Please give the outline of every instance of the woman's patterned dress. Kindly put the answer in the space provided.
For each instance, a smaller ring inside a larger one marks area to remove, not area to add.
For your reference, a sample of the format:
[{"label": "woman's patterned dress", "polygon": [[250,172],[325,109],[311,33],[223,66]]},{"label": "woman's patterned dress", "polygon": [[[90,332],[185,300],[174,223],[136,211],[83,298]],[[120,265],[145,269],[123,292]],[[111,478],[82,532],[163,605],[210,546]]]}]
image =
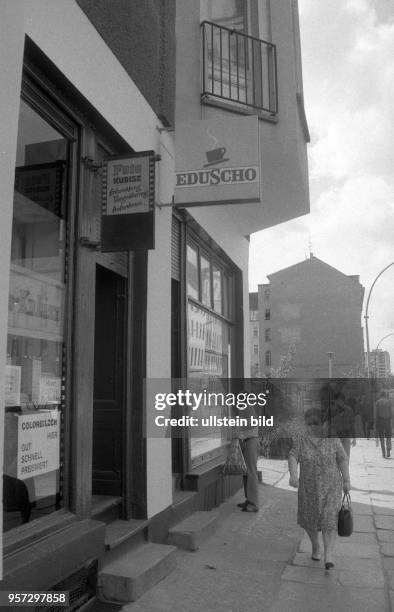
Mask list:
[{"label": "woman's patterned dress", "polygon": [[305,435],[294,441],[294,445],[290,452],[300,464],[300,472],[298,494],[298,524],[305,529],[311,529],[328,531],[337,529],[338,512],[341,506],[342,492],[342,477],[338,465],[341,461],[346,459],[346,455],[339,438],[312,437]]}]

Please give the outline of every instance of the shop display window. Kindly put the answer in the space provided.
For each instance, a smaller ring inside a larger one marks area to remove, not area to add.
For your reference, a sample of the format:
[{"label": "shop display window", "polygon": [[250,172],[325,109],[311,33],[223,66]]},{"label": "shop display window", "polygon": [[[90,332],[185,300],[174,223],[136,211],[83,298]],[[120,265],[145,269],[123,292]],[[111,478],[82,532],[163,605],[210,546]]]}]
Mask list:
[{"label": "shop display window", "polygon": [[4,530],[6,531],[60,509],[63,504],[62,466],[65,372],[65,330],[67,223],[67,182],[69,166],[69,140],[43,116],[22,99],[20,108],[15,179],[10,270],[7,347],[5,381],[5,431],[3,493]]},{"label": "shop display window", "polygon": [[[208,391],[225,393],[229,391],[228,387],[231,374],[231,347],[234,331],[234,322],[228,316],[231,309],[229,305],[234,298],[231,293],[232,281],[232,271],[217,258],[212,255],[206,247],[193,242],[187,245],[187,262],[186,279],[188,290],[187,321],[188,363],[188,385],[195,392]],[[196,466],[219,454],[229,440],[229,433],[227,428],[214,427],[210,428],[203,427],[201,432],[194,430],[189,442],[191,468]],[[199,408],[201,418],[217,415],[217,417],[230,416],[230,407],[223,405],[206,405]],[[190,287],[197,289],[191,293]]]}]

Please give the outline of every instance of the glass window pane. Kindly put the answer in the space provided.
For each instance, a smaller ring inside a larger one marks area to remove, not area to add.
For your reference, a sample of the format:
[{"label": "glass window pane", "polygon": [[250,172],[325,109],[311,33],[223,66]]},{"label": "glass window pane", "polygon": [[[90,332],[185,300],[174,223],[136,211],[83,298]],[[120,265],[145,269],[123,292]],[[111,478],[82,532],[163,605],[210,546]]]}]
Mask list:
[{"label": "glass window pane", "polygon": [[66,193],[68,142],[22,100],[20,110],[15,181],[10,271],[8,333],[6,364],[4,478],[4,531],[58,509],[62,504],[60,464],[60,442],[62,413],[65,300]]},{"label": "glass window pane", "polygon": [[[227,391],[219,387],[226,383],[229,376],[229,360],[230,326],[222,320],[192,303],[188,303],[188,327],[189,331],[188,344],[189,361],[188,366],[188,386],[193,391],[199,392],[203,388],[207,388],[213,391]],[[193,435],[190,439],[191,458],[192,460],[227,443],[228,439],[228,432],[226,428],[214,427],[201,427],[201,434],[197,429],[193,429]],[[199,418],[207,418],[211,415],[221,417],[230,415],[230,410],[228,406],[219,404],[199,406]],[[219,379],[223,379],[222,384]]]},{"label": "glass window pane", "polygon": [[205,257],[201,256],[200,260],[201,282],[202,297],[201,300],[203,304],[209,307],[212,307],[211,296],[211,272],[210,263]]},{"label": "glass window pane", "polygon": [[197,250],[187,244],[187,268],[186,272],[187,280],[187,291],[189,296],[195,299],[199,299],[199,292],[198,271],[197,254]]},{"label": "glass window pane", "polygon": [[222,312],[222,277],[221,270],[214,265],[213,266],[213,298],[214,304],[213,306],[215,311],[221,314]]},{"label": "glass window pane", "polygon": [[247,0],[211,0],[210,4],[210,20],[230,28],[242,30],[245,28],[245,21]]}]

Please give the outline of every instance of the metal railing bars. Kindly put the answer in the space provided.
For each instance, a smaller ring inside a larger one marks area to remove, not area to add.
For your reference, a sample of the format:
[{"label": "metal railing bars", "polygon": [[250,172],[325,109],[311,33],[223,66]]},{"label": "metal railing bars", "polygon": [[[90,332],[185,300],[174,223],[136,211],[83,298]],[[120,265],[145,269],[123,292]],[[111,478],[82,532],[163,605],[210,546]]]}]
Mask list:
[{"label": "metal railing bars", "polygon": [[275,45],[271,43],[243,33],[243,32],[210,22],[206,21],[201,23],[202,41],[202,96],[211,96],[267,112],[272,115],[278,114],[277,62]]}]

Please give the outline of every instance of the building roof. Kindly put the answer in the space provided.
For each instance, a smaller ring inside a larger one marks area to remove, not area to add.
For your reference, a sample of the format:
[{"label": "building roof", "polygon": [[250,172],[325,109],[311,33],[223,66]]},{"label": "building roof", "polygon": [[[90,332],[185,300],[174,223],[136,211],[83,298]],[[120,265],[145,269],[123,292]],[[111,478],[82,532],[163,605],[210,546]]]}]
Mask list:
[{"label": "building roof", "polygon": [[297,263],[270,274],[267,276],[269,280],[273,277],[286,273],[292,270],[303,268],[307,269],[312,265],[315,267],[319,267],[328,270],[337,274],[343,277],[353,281],[359,284],[359,275],[347,275],[343,273],[337,269],[324,262],[310,253],[310,258]]}]

